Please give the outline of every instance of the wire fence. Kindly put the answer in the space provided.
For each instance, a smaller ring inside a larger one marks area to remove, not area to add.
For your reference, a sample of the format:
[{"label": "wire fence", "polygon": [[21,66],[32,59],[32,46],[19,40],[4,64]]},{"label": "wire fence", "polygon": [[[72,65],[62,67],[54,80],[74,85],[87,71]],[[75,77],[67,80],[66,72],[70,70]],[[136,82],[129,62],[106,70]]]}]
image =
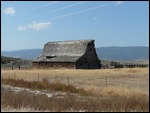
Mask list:
[{"label": "wire fence", "polygon": [[60,82],[69,85],[73,85],[79,87],[109,87],[113,86],[117,87],[134,88],[140,89],[144,90],[149,91],[149,85],[148,78],[145,78],[145,81],[140,81],[144,79],[139,76],[129,76],[116,77],[105,75],[98,76],[94,77],[90,76],[80,76],[76,75],[76,76],[62,74],[60,75],[50,75],[47,73],[42,72],[32,73],[24,72],[24,74],[18,72],[20,71],[12,71],[9,73],[3,73],[1,77],[2,78],[11,79],[22,79],[28,81],[43,81],[41,80],[46,79],[50,82]]}]

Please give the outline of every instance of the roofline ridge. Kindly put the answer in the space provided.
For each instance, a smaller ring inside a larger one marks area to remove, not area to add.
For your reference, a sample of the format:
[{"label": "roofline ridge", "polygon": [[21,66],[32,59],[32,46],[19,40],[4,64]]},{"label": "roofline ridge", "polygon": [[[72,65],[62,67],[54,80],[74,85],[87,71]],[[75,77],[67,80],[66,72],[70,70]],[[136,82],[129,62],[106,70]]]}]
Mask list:
[{"label": "roofline ridge", "polygon": [[66,42],[84,42],[88,41],[86,42],[92,41],[96,41],[93,39],[86,39],[82,40],[70,40],[58,41],[51,41],[46,43],[53,43]]}]

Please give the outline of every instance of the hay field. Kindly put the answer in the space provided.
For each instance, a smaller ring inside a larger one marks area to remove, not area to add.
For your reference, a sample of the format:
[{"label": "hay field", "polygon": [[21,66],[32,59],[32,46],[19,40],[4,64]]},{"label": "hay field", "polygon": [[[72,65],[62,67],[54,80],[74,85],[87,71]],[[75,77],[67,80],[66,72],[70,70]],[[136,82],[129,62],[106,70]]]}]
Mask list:
[{"label": "hay field", "polygon": [[73,85],[80,88],[84,88],[86,90],[95,90],[97,91],[101,89],[102,88],[108,87],[115,88],[119,91],[120,89],[120,92],[122,88],[132,90],[132,89],[148,93],[149,91],[149,68],[122,68],[120,69],[107,69],[87,70],[79,70],[69,69],[65,69],[41,70],[1,70],[1,78],[9,78],[22,79],[30,81],[40,81],[44,78],[48,79],[50,82],[57,81],[64,83]]}]

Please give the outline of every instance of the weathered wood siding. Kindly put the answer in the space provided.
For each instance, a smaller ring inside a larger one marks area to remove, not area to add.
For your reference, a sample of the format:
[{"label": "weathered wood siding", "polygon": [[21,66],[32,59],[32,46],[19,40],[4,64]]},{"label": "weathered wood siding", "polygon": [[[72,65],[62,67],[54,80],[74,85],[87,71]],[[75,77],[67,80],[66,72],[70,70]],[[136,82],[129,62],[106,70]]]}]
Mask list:
[{"label": "weathered wood siding", "polygon": [[66,68],[70,69],[74,69],[75,67],[75,63],[69,62],[33,62],[32,64],[33,68],[38,68],[43,69],[41,68],[46,68],[51,69],[49,68],[53,69]]},{"label": "weathered wood siding", "polygon": [[79,69],[100,69],[101,68],[100,61],[97,56],[94,43],[93,41],[89,43],[88,44],[85,54],[76,62],[76,68]]}]

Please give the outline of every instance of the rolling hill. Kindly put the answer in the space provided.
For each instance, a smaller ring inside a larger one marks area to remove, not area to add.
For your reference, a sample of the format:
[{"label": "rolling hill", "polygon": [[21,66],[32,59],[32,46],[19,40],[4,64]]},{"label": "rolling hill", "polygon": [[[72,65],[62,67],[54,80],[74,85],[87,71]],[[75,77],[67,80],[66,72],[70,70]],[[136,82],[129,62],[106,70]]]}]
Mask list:
[{"label": "rolling hill", "polygon": [[19,67],[20,64],[21,68],[25,68],[23,69],[27,68],[25,69],[33,67],[32,66],[32,61],[30,60],[21,59],[21,58],[7,57],[1,56],[1,69],[4,69],[9,68],[9,69],[13,67],[14,69]]},{"label": "rolling hill", "polygon": [[[149,47],[138,46],[135,46],[131,47],[102,47],[96,48],[97,54],[100,59],[105,60],[111,60],[124,61],[141,60],[149,60]],[[10,51],[1,51],[1,56],[15,57],[18,58],[27,59],[31,60],[37,57],[41,54],[42,50],[43,49],[28,49],[30,50],[26,50]]]},{"label": "rolling hill", "polygon": [[125,61],[140,60],[149,60],[149,47],[138,46],[135,46],[131,47],[101,47],[96,49],[98,55],[100,59],[107,60],[112,60]]},{"label": "rolling hill", "polygon": [[3,51],[1,52],[1,56],[13,57],[17,58],[26,59],[30,60],[35,58],[39,56],[42,51],[42,49],[26,49],[28,50],[24,50],[10,51]]}]

